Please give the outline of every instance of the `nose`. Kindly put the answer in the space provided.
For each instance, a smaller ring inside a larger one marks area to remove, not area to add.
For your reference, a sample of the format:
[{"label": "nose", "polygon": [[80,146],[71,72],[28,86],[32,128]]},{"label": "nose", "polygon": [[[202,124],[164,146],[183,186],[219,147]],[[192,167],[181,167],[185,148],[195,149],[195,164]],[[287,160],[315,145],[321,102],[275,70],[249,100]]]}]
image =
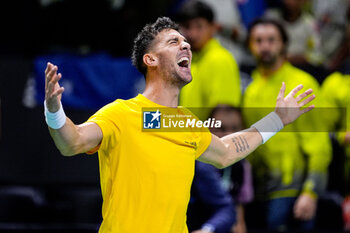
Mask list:
[{"label": "nose", "polygon": [[190,44],[188,42],[184,41],[181,43],[181,50],[190,50],[191,48]]},{"label": "nose", "polygon": [[271,46],[271,45],[270,41],[266,40],[263,40],[260,44],[260,48],[263,50],[269,50]]}]

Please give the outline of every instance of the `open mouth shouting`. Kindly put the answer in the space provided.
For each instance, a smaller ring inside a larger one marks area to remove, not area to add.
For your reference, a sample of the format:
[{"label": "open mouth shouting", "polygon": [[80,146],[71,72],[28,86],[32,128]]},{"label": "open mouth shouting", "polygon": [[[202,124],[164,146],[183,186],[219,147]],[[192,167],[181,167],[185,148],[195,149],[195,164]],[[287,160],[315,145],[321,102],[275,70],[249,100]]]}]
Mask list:
[{"label": "open mouth shouting", "polygon": [[184,51],[180,53],[179,53],[176,60],[178,73],[181,77],[186,83],[190,82],[192,80],[191,69],[191,52],[189,51]]},{"label": "open mouth shouting", "polygon": [[178,65],[183,68],[189,68],[190,61],[188,57],[181,57],[177,62]]}]

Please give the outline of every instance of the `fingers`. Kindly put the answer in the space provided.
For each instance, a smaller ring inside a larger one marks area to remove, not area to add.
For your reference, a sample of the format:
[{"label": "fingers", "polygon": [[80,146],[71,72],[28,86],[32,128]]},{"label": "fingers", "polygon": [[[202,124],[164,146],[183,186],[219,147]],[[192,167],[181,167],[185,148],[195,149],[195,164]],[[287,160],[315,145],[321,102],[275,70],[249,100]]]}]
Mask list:
[{"label": "fingers", "polygon": [[51,71],[52,67],[52,64],[49,62],[48,61],[45,71],[45,89],[47,89],[48,81],[48,72]]},{"label": "fingers", "polygon": [[[309,97],[305,100],[300,103],[300,107],[302,107],[309,103],[314,99],[315,99],[315,97],[317,96],[313,95]],[[305,108],[300,110],[301,112],[301,114],[303,114],[310,111],[314,108],[316,107],[313,105],[311,105]]]},{"label": "fingers", "polygon": [[315,99],[316,96],[314,95],[309,96],[307,99],[306,99],[299,103],[299,106],[302,107],[306,105],[314,99]]},{"label": "fingers", "polygon": [[300,210],[296,210],[294,213],[294,215],[296,219],[305,220],[307,219],[307,215],[305,211]]},{"label": "fingers", "polygon": [[45,77],[47,85],[50,82],[54,76],[56,76],[56,73],[58,69],[58,67],[48,62],[45,72]]},{"label": "fingers", "polygon": [[51,96],[53,97],[57,97],[63,93],[64,91],[64,87],[60,87],[60,88],[54,91]]},{"label": "fingers", "polygon": [[51,64],[50,67],[48,64],[46,75],[47,80],[49,81],[55,76],[58,69],[58,67]]},{"label": "fingers", "polygon": [[300,208],[294,211],[295,218],[305,221],[310,220],[313,218],[313,214],[312,211],[311,211],[306,208]]},{"label": "fingers", "polygon": [[303,114],[310,111],[314,108],[316,107],[313,105],[311,105],[306,108],[301,110],[302,115]]},{"label": "fingers", "polygon": [[45,84],[46,94],[46,98],[53,98],[59,96],[64,90],[64,88],[60,86],[58,82],[62,77],[61,73],[59,73],[57,74],[58,67],[48,62],[45,71]]},{"label": "fingers", "polygon": [[56,75],[56,74],[50,78],[48,78],[47,90],[48,92],[52,92],[53,91],[55,86],[58,82],[58,81],[61,77],[60,75]]},{"label": "fingers", "polygon": [[48,83],[47,87],[48,91],[49,92],[51,93],[54,89],[59,80],[60,80],[62,76],[59,72],[59,74],[56,75],[56,74],[52,77],[51,78],[51,79]]},{"label": "fingers", "polygon": [[53,65],[49,62],[48,61],[45,71],[45,78],[47,74],[47,73],[49,70],[50,68],[51,70],[51,65]]},{"label": "fingers", "polygon": [[302,86],[304,85],[300,84],[292,90],[289,94],[290,95],[293,97],[304,87]]},{"label": "fingers", "polygon": [[282,82],[282,87],[280,89],[277,99],[283,99],[285,94],[285,91],[286,87],[284,82]]},{"label": "fingers", "polygon": [[311,88],[309,89],[303,93],[297,96],[296,99],[297,102],[301,101],[301,100],[313,92],[313,91]]},{"label": "fingers", "polygon": [[311,211],[308,210],[308,206],[301,202],[297,200],[297,202],[294,206],[294,214],[295,218],[302,220],[307,220],[309,216],[309,212]]}]

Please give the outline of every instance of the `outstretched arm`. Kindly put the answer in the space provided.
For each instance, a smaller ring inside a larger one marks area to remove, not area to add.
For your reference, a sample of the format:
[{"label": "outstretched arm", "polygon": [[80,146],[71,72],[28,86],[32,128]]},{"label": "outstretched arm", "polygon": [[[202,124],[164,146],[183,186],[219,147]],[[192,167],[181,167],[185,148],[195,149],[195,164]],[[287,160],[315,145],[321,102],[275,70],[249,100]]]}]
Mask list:
[{"label": "outstretched arm", "polygon": [[312,88],[306,91],[296,97],[294,96],[304,87],[300,85],[295,88],[285,97],[285,84],[283,83],[278,95],[276,105],[275,111],[253,125],[251,128],[219,138],[213,134],[211,143],[206,151],[199,157],[199,161],[209,163],[219,168],[224,168],[244,158],[253,151],[260,145],[268,140],[272,136],[280,130],[286,125],[291,123],[297,119],[301,115],[311,110],[315,106],[311,105],[303,109],[302,108],[315,98],[315,95],[310,95],[312,92]]},{"label": "outstretched arm", "polygon": [[102,141],[102,132],[99,126],[94,123],[86,123],[79,125],[75,125],[64,113],[61,104],[61,99],[64,88],[59,85],[58,83],[62,76],[60,73],[57,74],[58,67],[48,62],[45,72],[45,110],[46,120],[49,126],[50,134],[54,141],[57,147],[64,156],[69,156],[85,152],[97,146]]}]

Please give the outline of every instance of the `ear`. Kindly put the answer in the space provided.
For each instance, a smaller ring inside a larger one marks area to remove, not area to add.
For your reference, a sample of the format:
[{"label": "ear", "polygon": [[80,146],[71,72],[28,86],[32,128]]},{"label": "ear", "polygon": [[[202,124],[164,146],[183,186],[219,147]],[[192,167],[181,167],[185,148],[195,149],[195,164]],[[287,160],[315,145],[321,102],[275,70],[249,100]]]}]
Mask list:
[{"label": "ear", "polygon": [[144,53],[143,60],[144,64],[148,67],[154,67],[158,65],[158,60],[156,56],[153,55],[155,54],[147,53],[145,55]]}]

